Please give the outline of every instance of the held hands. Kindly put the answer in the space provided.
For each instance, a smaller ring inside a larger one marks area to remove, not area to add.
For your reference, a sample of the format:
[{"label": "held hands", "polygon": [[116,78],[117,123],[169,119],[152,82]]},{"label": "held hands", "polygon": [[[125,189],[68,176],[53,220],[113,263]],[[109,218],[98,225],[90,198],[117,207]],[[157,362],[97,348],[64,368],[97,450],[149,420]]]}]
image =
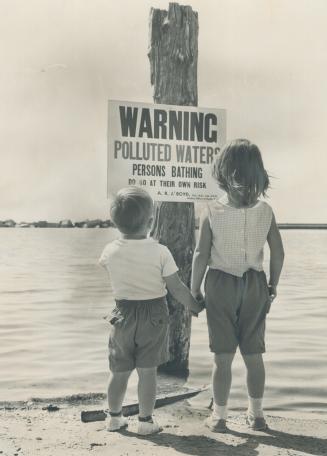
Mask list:
[{"label": "held hands", "polygon": [[192,295],[195,301],[195,305],[193,309],[191,309],[191,311],[192,315],[197,317],[200,312],[205,308],[205,301],[201,291],[196,291],[198,292],[192,292]]}]

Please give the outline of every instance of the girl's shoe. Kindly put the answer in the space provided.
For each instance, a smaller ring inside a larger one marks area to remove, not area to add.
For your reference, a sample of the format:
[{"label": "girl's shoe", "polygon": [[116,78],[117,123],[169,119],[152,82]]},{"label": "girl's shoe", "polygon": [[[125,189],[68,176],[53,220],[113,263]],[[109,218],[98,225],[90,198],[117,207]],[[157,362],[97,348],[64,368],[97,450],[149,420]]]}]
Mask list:
[{"label": "girl's shoe", "polygon": [[120,430],[126,428],[128,425],[128,419],[123,416],[118,416],[114,417],[110,416],[107,422],[107,426],[106,427],[107,431],[111,432]]},{"label": "girl's shoe", "polygon": [[213,414],[212,415],[208,417],[205,421],[205,424],[211,431],[221,433],[226,433],[228,429],[226,425],[226,420],[224,419],[222,419]]},{"label": "girl's shoe", "polygon": [[258,431],[263,431],[269,428],[264,417],[254,417],[251,415],[247,415],[246,420],[247,425],[252,429]]},{"label": "girl's shoe", "polygon": [[162,431],[162,429],[155,420],[151,419],[150,421],[140,421],[138,422],[138,426],[137,433],[140,435],[148,435],[157,433],[161,431]]}]

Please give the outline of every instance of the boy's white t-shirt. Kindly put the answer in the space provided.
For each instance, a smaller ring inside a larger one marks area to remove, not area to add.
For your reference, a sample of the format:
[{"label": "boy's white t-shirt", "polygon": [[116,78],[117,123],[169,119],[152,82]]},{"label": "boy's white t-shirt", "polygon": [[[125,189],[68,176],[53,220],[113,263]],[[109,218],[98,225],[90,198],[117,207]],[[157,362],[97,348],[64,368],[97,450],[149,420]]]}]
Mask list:
[{"label": "boy's white t-shirt", "polygon": [[178,271],[176,264],[168,248],[160,244],[152,238],[144,239],[118,239],[106,245],[98,262],[108,270],[115,299],[144,300],[157,298],[165,296],[167,292],[164,278],[173,274]]}]

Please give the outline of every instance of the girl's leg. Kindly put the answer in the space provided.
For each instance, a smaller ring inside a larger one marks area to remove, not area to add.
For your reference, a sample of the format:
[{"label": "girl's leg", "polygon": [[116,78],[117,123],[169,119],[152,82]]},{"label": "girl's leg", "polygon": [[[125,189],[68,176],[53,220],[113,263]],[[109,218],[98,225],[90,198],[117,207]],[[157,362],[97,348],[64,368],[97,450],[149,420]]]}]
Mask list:
[{"label": "girl's leg", "polygon": [[225,353],[223,354],[215,354],[214,362],[215,362],[213,369],[212,376],[213,393],[214,401],[214,413],[221,419],[227,419],[227,404],[230,391],[231,384],[232,378],[232,374],[231,369],[232,363],[235,353]]},{"label": "girl's leg", "polygon": [[213,413],[204,423],[214,432],[227,432],[226,421],[228,412],[227,405],[231,384],[232,378],[231,367],[235,353],[225,353],[223,354],[215,354],[214,361],[214,365],[212,375],[212,383],[214,404],[213,405]]},{"label": "girl's leg", "polygon": [[143,418],[152,416],[154,408],[156,398],[157,380],[157,367],[153,367],[149,368],[137,368],[137,372],[139,377],[138,386],[139,410],[139,415],[141,419]]},{"label": "girl's leg", "polygon": [[127,371],[123,372],[111,372],[111,373],[108,385],[108,403],[109,411],[114,414],[118,414],[121,413],[122,409],[123,400],[126,392],[128,380],[132,371]]},{"label": "girl's leg", "polygon": [[265,382],[265,369],[263,361],[262,353],[257,354],[243,355],[243,357],[247,370],[247,385],[249,396],[255,398],[261,398],[263,397]]},{"label": "girl's leg", "polygon": [[265,369],[262,354],[260,353],[258,354],[242,355],[247,369],[247,386],[248,390],[249,402],[248,414],[256,418],[259,417],[263,417],[262,400],[264,392],[265,380]]}]

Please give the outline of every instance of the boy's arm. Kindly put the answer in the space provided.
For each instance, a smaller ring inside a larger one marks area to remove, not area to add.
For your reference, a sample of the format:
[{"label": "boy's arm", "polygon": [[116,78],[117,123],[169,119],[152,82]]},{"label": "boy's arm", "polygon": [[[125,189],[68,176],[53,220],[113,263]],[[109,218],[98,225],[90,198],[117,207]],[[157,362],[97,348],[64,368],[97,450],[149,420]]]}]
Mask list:
[{"label": "boy's arm", "polygon": [[193,257],[192,271],[191,284],[191,291],[194,296],[201,296],[201,292],[200,289],[204,275],[206,271],[211,252],[212,234],[209,219],[207,214],[201,218],[200,222],[199,233],[199,237],[198,241]]},{"label": "boy's arm", "polygon": [[173,274],[164,278],[167,288],[173,297],[182,304],[187,307],[194,314],[196,315],[204,308],[197,303],[197,301],[193,297],[190,291],[181,280],[177,272]]},{"label": "boy's arm", "polygon": [[280,233],[278,228],[276,222],[274,214],[273,215],[271,225],[268,233],[267,240],[270,250],[270,267],[269,288],[271,300],[277,296],[277,287],[279,279],[283,265],[284,259],[284,250],[282,241]]}]

